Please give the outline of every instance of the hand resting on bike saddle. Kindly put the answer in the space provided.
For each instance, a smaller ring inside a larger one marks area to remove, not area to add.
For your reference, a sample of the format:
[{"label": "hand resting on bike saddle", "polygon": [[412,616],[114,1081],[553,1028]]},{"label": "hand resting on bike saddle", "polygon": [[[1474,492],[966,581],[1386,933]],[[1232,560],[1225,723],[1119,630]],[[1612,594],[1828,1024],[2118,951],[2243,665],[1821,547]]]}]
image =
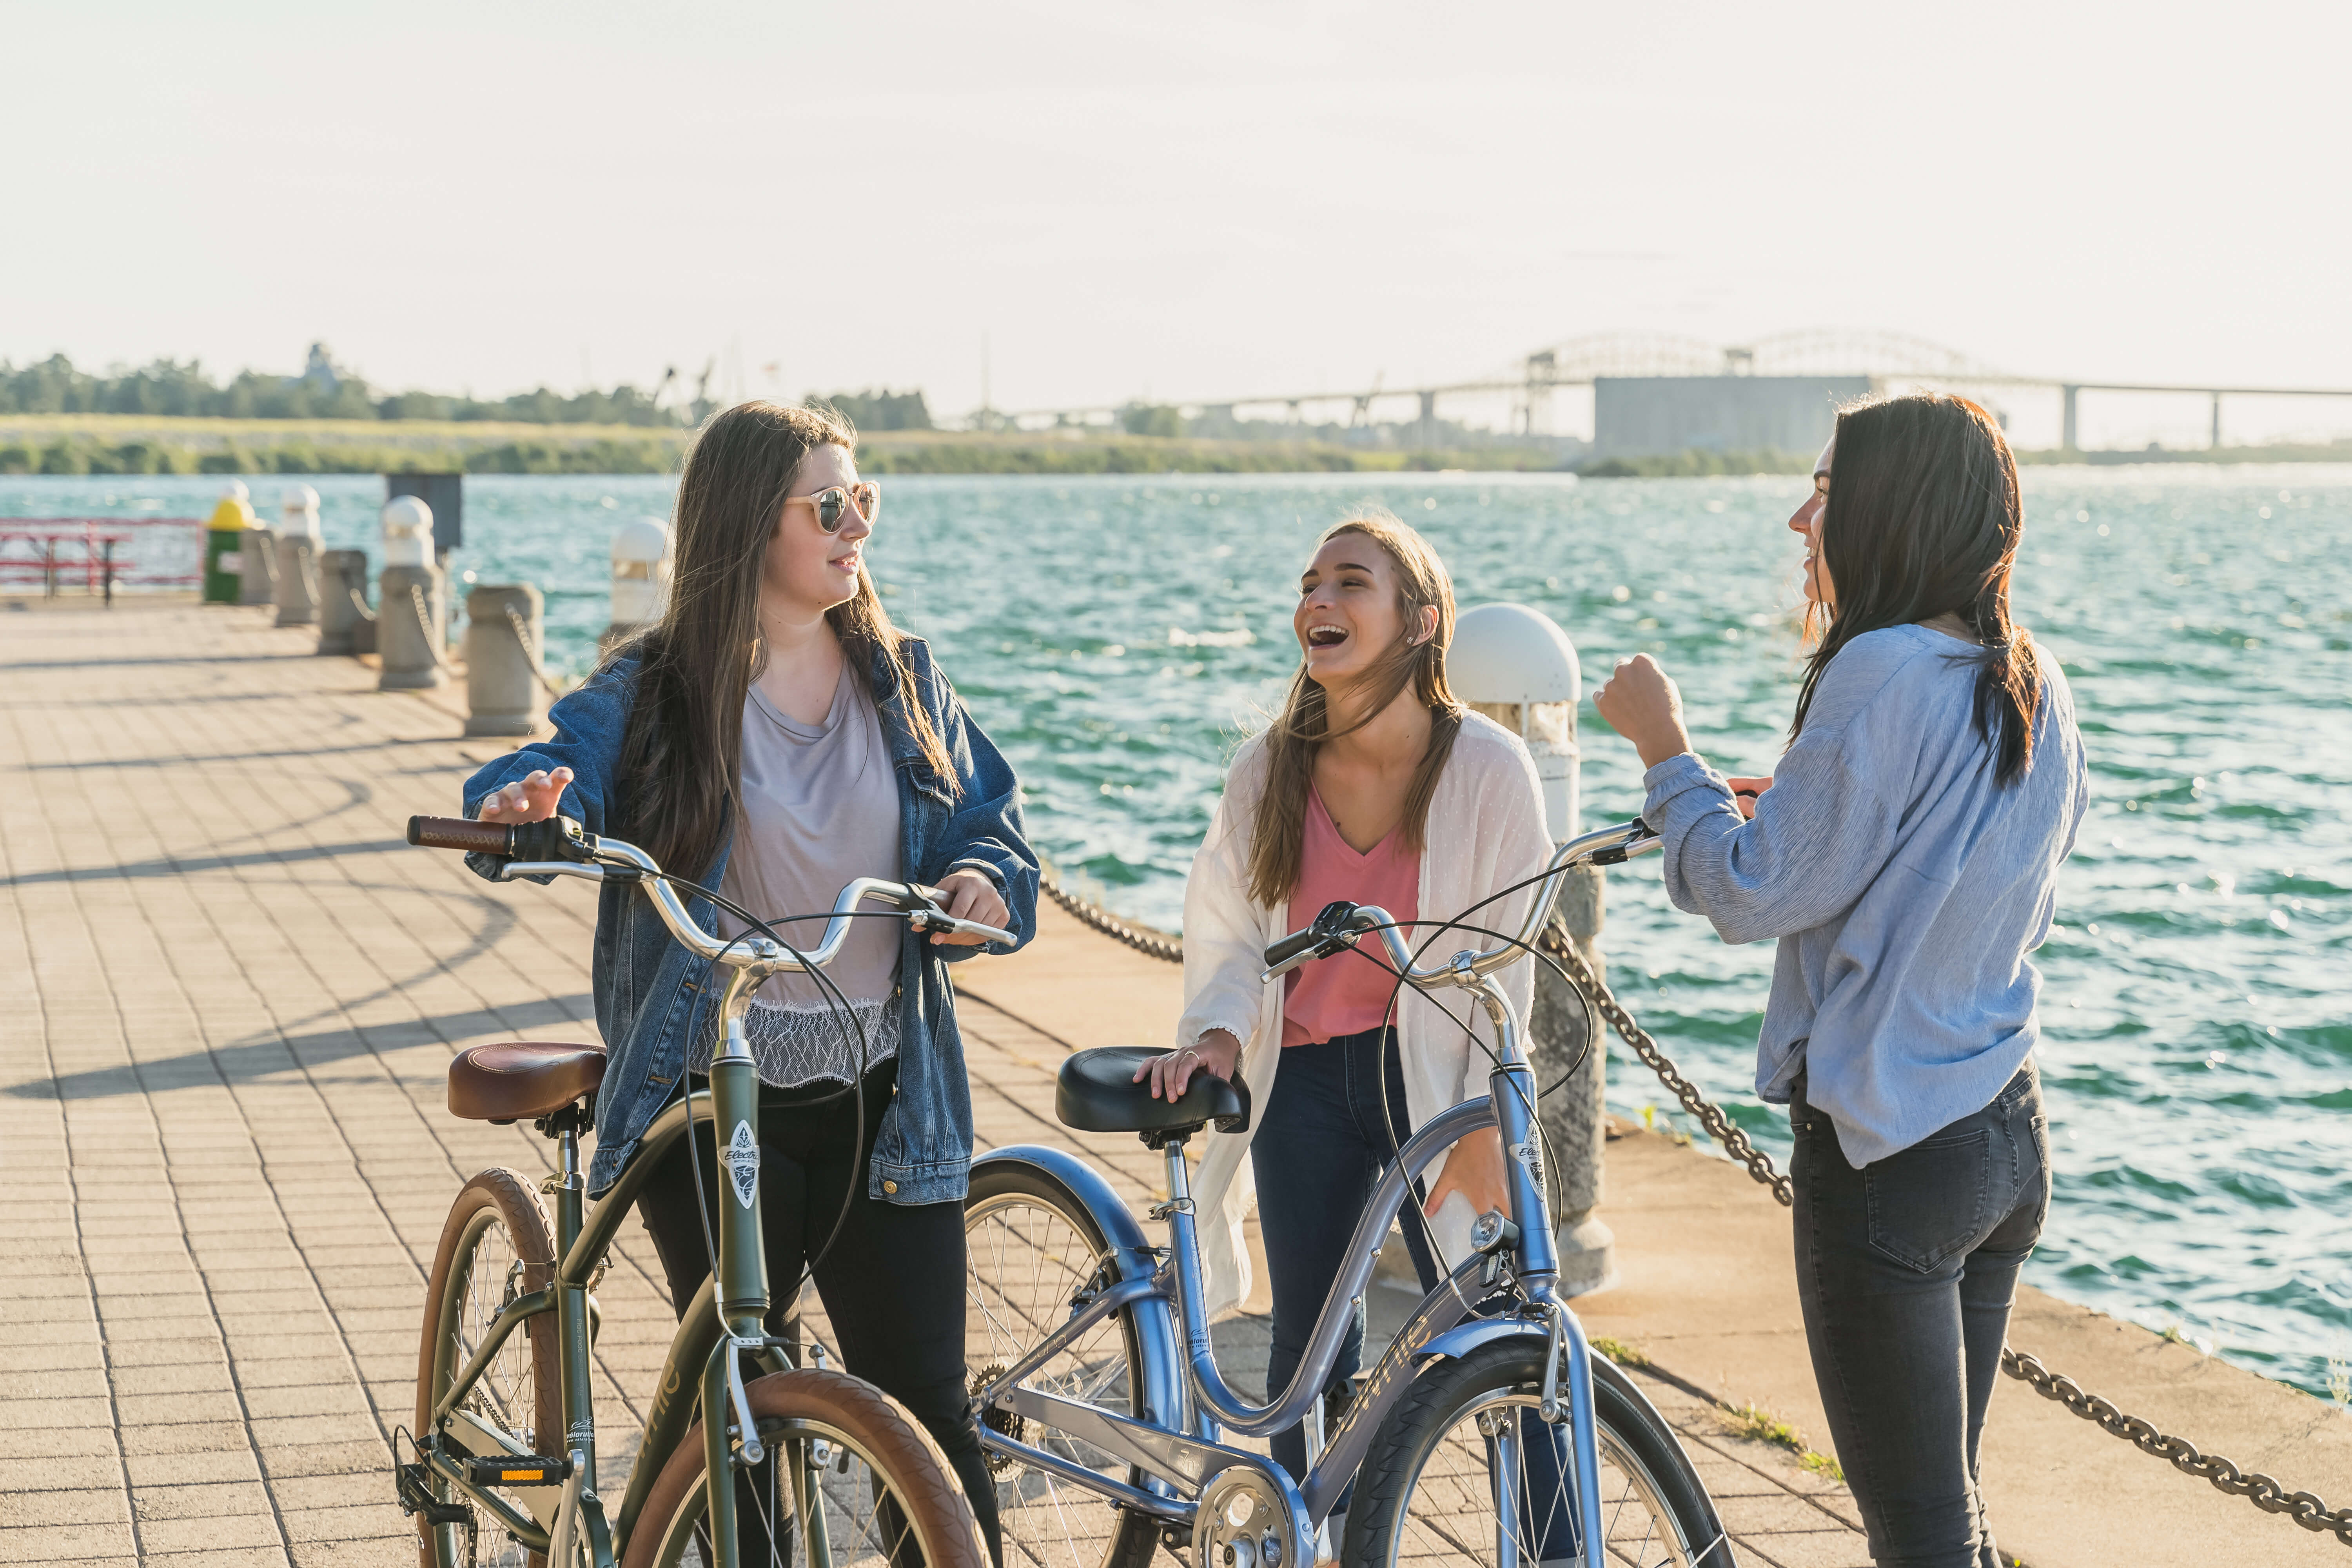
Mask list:
[{"label": "hand resting on bike saddle", "polygon": [[[536,771],[481,800],[478,820],[509,824],[542,821],[555,815],[563,794],[574,777],[572,768]],[[1008,908],[992,882],[982,872],[967,868],[951,871],[939,880],[939,889],[947,895],[946,912],[954,918],[1000,929],[1010,924]],[[934,944],[979,945],[988,939],[965,932],[934,932],[929,939]]]},{"label": "hand resting on bike saddle", "polygon": [[[1455,1145],[1429,1191],[1423,1214],[1433,1217],[1450,1193],[1460,1192],[1475,1215],[1509,1208],[1509,1189],[1499,1131],[1491,1127],[1467,1135]],[[1182,1097],[1195,1071],[1204,1071],[1231,1080],[1238,1065],[1242,1045],[1228,1029],[1210,1029],[1192,1047],[1149,1058],[1133,1076],[1133,1082],[1150,1080],[1152,1096],[1173,1101]]]}]

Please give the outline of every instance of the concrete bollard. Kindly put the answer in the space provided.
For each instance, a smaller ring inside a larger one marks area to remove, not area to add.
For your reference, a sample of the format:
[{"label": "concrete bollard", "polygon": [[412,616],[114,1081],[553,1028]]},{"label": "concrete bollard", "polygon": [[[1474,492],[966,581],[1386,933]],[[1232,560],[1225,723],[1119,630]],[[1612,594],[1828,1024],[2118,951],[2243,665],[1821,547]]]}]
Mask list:
[{"label": "concrete bollard", "polygon": [[307,484],[289,488],[282,496],[282,522],[277,537],[277,626],[284,626],[317,624],[321,589],[319,563],[321,547],[318,492]]},{"label": "concrete bollard", "polygon": [[238,603],[242,605],[274,605],[277,595],[277,536],[275,531],[254,521],[247,523],[239,537],[240,583]]},{"label": "concrete bollard", "polygon": [[362,550],[323,551],[320,555],[320,655],[354,655],[376,651],[376,618],[367,602],[368,554]]},{"label": "concrete bollard", "polygon": [[466,599],[468,623],[463,644],[469,711],[464,732],[469,736],[528,736],[544,727],[543,602],[540,590],[531,584],[483,584],[473,587]]},{"label": "concrete bollard", "polygon": [[[1475,709],[1521,735],[1535,760],[1545,800],[1548,829],[1555,844],[1574,837],[1580,829],[1575,710],[1582,693],[1580,665],[1571,641],[1551,619],[1525,605],[1481,605],[1460,615],[1447,660],[1449,684]],[[1538,1111],[1550,1146],[1549,1196],[1556,1226],[1561,1287],[1570,1296],[1597,1290],[1615,1282],[1613,1235],[1599,1217],[1604,1134],[1605,1040],[1587,1041],[1585,1011],[1570,985],[1545,966],[1538,966],[1527,1047],[1540,1084],[1567,1081],[1543,1094]],[[1604,885],[1599,868],[1571,871],[1551,914],[1597,974],[1603,973],[1596,942],[1602,927]]]},{"label": "concrete bollard", "polygon": [[660,520],[648,517],[625,523],[615,531],[611,549],[612,572],[611,622],[599,639],[599,655],[659,619],[666,603],[670,565],[668,529]]},{"label": "concrete bollard", "polygon": [[382,510],[384,563],[380,581],[378,648],[382,663],[379,689],[413,689],[438,687],[446,682],[446,576],[434,561],[431,510],[418,498],[404,496],[389,500]]}]

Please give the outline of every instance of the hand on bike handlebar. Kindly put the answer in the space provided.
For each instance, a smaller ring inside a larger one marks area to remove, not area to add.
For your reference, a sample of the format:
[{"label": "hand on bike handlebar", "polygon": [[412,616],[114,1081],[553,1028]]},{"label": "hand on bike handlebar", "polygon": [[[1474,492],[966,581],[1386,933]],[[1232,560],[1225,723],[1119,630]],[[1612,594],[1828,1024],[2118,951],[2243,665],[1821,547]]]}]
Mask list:
[{"label": "hand on bike handlebar", "polygon": [[1464,1137],[1450,1152],[1424,1205],[1424,1215],[1434,1217],[1448,1194],[1458,1191],[1469,1203],[1474,1215],[1491,1211],[1512,1212],[1509,1188],[1499,1130],[1489,1127]]},{"label": "hand on bike handlebar", "polygon": [[1752,819],[1756,814],[1761,794],[1772,787],[1773,778],[1769,776],[1728,776],[1726,781],[1735,793],[1735,801],[1745,818]]},{"label": "hand on bike handlebar", "polygon": [[478,815],[479,820],[501,823],[525,823],[543,820],[555,815],[563,792],[573,780],[573,771],[567,767],[559,767],[551,772],[537,770],[522,780],[511,783],[482,800]]},{"label": "hand on bike handlebar", "polygon": [[1152,1097],[1175,1101],[1182,1097],[1195,1071],[1205,1071],[1231,1081],[1234,1075],[1241,1052],[1241,1043],[1232,1032],[1223,1029],[1212,1029],[1203,1034],[1195,1045],[1150,1058],[1135,1073],[1130,1081],[1142,1082],[1149,1075]]},{"label": "hand on bike handlebar", "polygon": [[[940,889],[949,895],[946,912],[956,918],[1003,930],[1011,929],[1009,910],[992,881],[982,872],[967,868],[950,873],[939,883]],[[988,940],[978,935],[961,932],[934,932],[929,939],[935,944],[978,945]]]}]

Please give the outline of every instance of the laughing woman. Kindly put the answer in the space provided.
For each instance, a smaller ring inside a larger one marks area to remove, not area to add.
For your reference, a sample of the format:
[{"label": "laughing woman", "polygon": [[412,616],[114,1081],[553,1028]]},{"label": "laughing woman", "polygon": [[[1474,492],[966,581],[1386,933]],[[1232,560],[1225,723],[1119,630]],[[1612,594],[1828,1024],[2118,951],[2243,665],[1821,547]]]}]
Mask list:
[{"label": "laughing woman", "polygon": [[[1727,942],[1778,938],[1776,967],[1759,1045],[1759,1095],[1790,1108],[1796,1269],[1810,1348],[1832,1433],[1881,1565],[1990,1568],[1999,1561],[1977,1479],[1979,1444],[2020,1269],[2041,1231],[2050,1194],[2046,1123],[2034,1061],[2040,976],[2026,956],[2050,931],[2056,882],[2088,800],[2084,754],[2064,677],[2011,616],[2010,585],[2023,521],[2013,459],[1994,421],[1965,399],[1920,394],[1843,412],[1810,500],[1790,521],[1808,540],[1806,595],[1827,618],[1800,686],[1790,742],[1772,780],[1725,780],[1695,754],[1674,685],[1646,655],[1623,662],[1597,699],[1601,716],[1636,746],[1646,768],[1644,816],[1664,837],[1664,884],[1676,907],[1706,916]],[[1734,791],[1741,782],[1760,784],[1748,821]]]},{"label": "laughing woman", "polygon": [[[1187,886],[1183,1006],[1176,1049],[1146,1064],[1155,1092],[1177,1099],[1195,1070],[1244,1078],[1257,1108],[1250,1131],[1212,1134],[1196,1188],[1211,1312],[1236,1304],[1250,1288],[1241,1228],[1254,1184],[1272,1284],[1274,1321],[1266,1381],[1270,1398],[1290,1383],[1372,1184],[1413,1127],[1484,1091],[1487,1061],[1465,1030],[1471,1009],[1404,991],[1391,1016],[1391,978],[1377,964],[1347,953],[1293,971],[1279,987],[1261,984],[1265,949],[1336,900],[1379,905],[1401,921],[1450,918],[1539,870],[1550,850],[1534,764],[1519,740],[1456,700],[1444,676],[1455,611],[1446,570],[1421,535],[1384,511],[1368,511],[1328,531],[1301,578],[1293,624],[1304,658],[1281,713],[1238,753]],[[1455,1144],[1431,1183],[1424,1207],[1443,1257],[1459,1261],[1472,1218],[1507,1203],[1500,1136],[1490,1129]],[[1440,1278],[1423,1226],[1408,1212],[1404,1236],[1426,1289]],[[1529,894],[1505,897],[1473,917],[1480,925],[1516,930]],[[1360,1305],[1328,1390],[1337,1394],[1358,1366],[1363,1332]],[[1274,1457],[1303,1479],[1306,1437],[1297,1426],[1273,1437]],[[1513,965],[1499,981],[1521,1017],[1530,1002],[1531,966]],[[1483,1014],[1474,1026],[1491,1050]]]}]

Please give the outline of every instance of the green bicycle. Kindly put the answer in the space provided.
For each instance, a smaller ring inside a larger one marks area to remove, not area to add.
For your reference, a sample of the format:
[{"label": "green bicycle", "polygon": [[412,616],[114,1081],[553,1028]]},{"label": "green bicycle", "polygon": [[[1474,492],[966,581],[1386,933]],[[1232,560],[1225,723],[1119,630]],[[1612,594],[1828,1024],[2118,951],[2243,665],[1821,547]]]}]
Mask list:
[{"label": "green bicycle", "polygon": [[[508,1169],[485,1170],[463,1187],[444,1226],[426,1296],[411,1458],[394,1455],[400,1502],[419,1525],[424,1568],[667,1568],[682,1563],[743,1568],[739,1510],[757,1510],[768,1562],[802,1567],[989,1568],[971,1510],[937,1445],[904,1408],[870,1384],[824,1365],[820,1349],[802,1346],[796,1315],[770,1335],[756,1141],[758,1081],[741,1021],[753,987],[772,974],[821,970],[835,957],[860,903],[875,900],[924,930],[970,932],[1010,943],[1011,933],[948,917],[936,889],[862,878],[841,889],[820,942],[803,952],[764,933],[723,941],[698,925],[662,869],[638,847],[557,817],[523,826],[413,816],[409,844],[501,857],[499,878],[558,875],[641,886],[681,944],[730,974],[721,1006],[724,1034],[709,1084],[663,1110],[611,1189],[588,1212],[578,1149],[606,1062],[600,1047],[509,1041],[469,1048],[451,1061],[448,1093],[453,1114],[502,1124],[527,1120],[557,1143],[558,1173],[539,1183]],[[599,1320],[593,1294],[617,1229],[660,1157],[699,1125],[718,1147],[707,1172],[718,1211],[716,1270],[683,1317],[654,1389],[634,1468],[616,1510],[600,1494],[589,1359]],[[742,1376],[746,1356],[763,1375]],[[551,1235],[541,1196],[555,1210]]]}]

